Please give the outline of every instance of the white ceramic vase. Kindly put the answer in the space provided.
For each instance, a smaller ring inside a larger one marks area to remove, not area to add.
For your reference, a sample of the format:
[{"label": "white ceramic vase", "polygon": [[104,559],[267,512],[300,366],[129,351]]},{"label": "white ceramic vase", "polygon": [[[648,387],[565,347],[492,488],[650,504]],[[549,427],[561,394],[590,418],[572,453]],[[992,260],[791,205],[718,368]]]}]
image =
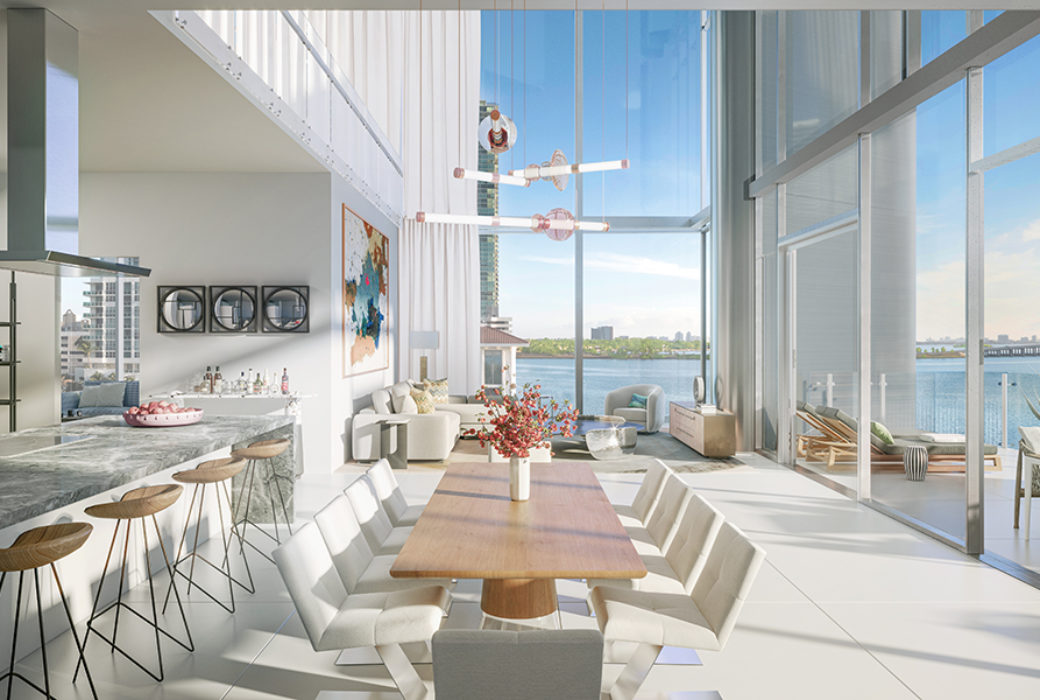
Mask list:
[{"label": "white ceramic vase", "polygon": [[510,459],[510,498],[514,501],[525,501],[529,499],[530,493],[530,459],[512,456]]}]

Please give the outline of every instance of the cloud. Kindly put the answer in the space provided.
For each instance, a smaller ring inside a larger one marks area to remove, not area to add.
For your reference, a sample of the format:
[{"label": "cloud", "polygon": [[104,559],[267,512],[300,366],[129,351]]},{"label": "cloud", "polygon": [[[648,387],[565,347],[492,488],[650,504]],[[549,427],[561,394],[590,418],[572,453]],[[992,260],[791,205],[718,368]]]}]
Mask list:
[{"label": "cloud", "polygon": [[[586,270],[600,270],[629,275],[644,275],[693,280],[700,280],[700,272],[699,268],[684,266],[670,261],[612,253],[593,253],[585,257],[584,264]],[[556,265],[572,267],[574,263],[573,257],[560,258],[537,256],[524,256],[519,260],[540,264]]]},{"label": "cloud", "polygon": [[1040,219],[1036,219],[1025,226],[1022,230],[1022,241],[1025,242],[1040,240]]}]

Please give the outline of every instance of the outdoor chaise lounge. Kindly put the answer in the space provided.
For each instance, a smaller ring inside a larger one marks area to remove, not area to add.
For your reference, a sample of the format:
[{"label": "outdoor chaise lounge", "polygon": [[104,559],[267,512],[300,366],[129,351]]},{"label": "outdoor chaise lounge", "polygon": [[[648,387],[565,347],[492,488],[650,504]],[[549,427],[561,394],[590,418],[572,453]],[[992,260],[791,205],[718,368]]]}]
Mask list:
[{"label": "outdoor chaise lounge", "polygon": [[[857,420],[840,409],[822,406],[815,407],[800,401],[797,406],[796,416],[820,434],[798,434],[797,439],[797,454],[808,461],[824,461],[828,469],[834,469],[839,464],[846,464],[856,462]],[[964,472],[966,461],[966,447],[964,442],[927,440],[926,433],[894,435],[892,444],[888,444],[876,435],[871,434],[871,463],[873,469],[902,469],[904,451],[911,446],[922,446],[927,449],[929,456],[928,472]],[[1002,464],[995,445],[984,445],[984,467],[989,470],[999,470]]]}]

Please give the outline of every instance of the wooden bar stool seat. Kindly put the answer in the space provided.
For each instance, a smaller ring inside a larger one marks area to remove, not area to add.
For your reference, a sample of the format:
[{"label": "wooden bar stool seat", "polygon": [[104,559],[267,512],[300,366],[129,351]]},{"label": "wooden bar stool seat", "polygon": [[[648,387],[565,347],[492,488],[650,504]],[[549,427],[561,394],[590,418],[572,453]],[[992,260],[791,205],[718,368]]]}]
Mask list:
[{"label": "wooden bar stool seat", "polygon": [[[224,508],[231,512],[231,499],[227,482],[242,472],[248,462],[239,456],[202,462],[193,469],[174,473],[173,480],[193,486],[191,500],[173,566],[174,572],[188,581],[187,596],[195,588],[229,612],[235,613],[234,584],[238,585],[253,594],[255,589],[241,534],[235,522],[231,519],[231,537],[229,537],[224,517]],[[217,565],[198,552],[207,486],[212,486],[216,498],[224,555],[222,563]],[[217,598],[194,580],[195,560],[200,560],[227,578],[230,605]],[[238,539],[248,580],[248,585],[232,576],[228,552],[233,537]],[[195,525],[194,537],[191,550],[181,555],[187,542],[189,527],[194,519]],[[165,613],[172,587],[173,579],[162,608]],[[189,571],[186,575],[180,566],[191,559]]]},{"label": "wooden bar stool seat", "polygon": [[[101,519],[115,520],[116,524],[84,637],[84,649],[91,634],[101,637],[110,646],[113,653],[117,652],[154,679],[161,682],[164,676],[160,634],[189,651],[195,650],[179,593],[175,585],[175,577],[155,515],[172,506],[182,494],[184,488],[178,484],[163,484],[132,489],[124,494],[119,501],[94,505],[84,509],[88,515]],[[187,641],[183,641],[159,624],[153,577],[149,557],[150,550],[147,523],[150,518],[178,605]],[[139,522],[145,553],[145,568],[147,572],[152,613],[150,620],[123,601],[131,529],[134,521]],[[122,608],[154,628],[158,673],[152,671],[116,643]],[[124,535],[118,594],[114,602],[99,610],[101,598],[109,565],[121,528]],[[95,621],[114,608],[115,620],[111,640],[96,628]],[[77,665],[74,681],[80,669]]]},{"label": "wooden bar stool seat", "polygon": [[[241,526],[243,542],[251,547],[270,561],[274,561],[270,555],[251,542],[245,537],[246,527],[250,525],[277,544],[281,544],[280,534],[275,501],[275,492],[279,501],[284,521],[291,535],[292,529],[290,517],[283,492],[279,481],[285,478],[278,475],[271,460],[284,454],[291,444],[288,438],[255,441],[244,448],[233,450],[231,454],[232,458],[240,458],[248,461],[241,492],[233,514],[234,523]],[[258,465],[261,461],[266,467],[266,474],[260,477],[266,489],[275,531],[273,535],[262,528],[250,518],[250,506]],[[245,504],[242,508],[242,493],[245,493]],[[240,507],[243,512],[239,518]]]},{"label": "wooden bar stool seat", "polygon": [[[11,697],[13,683],[16,677],[46,697],[51,698],[45,634],[43,623],[39,573],[40,568],[50,566],[78,652],[79,661],[84,667],[93,698],[97,700],[97,695],[90,672],[83,657],[83,651],[55,564],[59,560],[78,550],[88,539],[93,529],[91,524],[72,522],[39,527],[21,533],[9,548],[0,548],[0,593],[8,573],[18,573],[18,584],[11,649],[10,667],[0,680],[8,680],[7,697]],[[45,684],[43,688],[14,670],[15,664],[24,575],[32,569],[35,584],[37,613]]]}]

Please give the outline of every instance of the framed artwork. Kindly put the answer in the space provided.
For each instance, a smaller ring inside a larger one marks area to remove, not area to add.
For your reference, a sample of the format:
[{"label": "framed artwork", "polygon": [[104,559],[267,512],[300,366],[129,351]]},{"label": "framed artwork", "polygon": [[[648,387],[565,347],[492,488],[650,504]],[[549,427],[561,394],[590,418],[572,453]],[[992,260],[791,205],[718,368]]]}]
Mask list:
[{"label": "framed artwork", "polygon": [[389,239],[343,204],[342,209],[342,334],[343,376],[347,377],[389,369],[388,321],[389,311],[389,278],[390,272]]}]

